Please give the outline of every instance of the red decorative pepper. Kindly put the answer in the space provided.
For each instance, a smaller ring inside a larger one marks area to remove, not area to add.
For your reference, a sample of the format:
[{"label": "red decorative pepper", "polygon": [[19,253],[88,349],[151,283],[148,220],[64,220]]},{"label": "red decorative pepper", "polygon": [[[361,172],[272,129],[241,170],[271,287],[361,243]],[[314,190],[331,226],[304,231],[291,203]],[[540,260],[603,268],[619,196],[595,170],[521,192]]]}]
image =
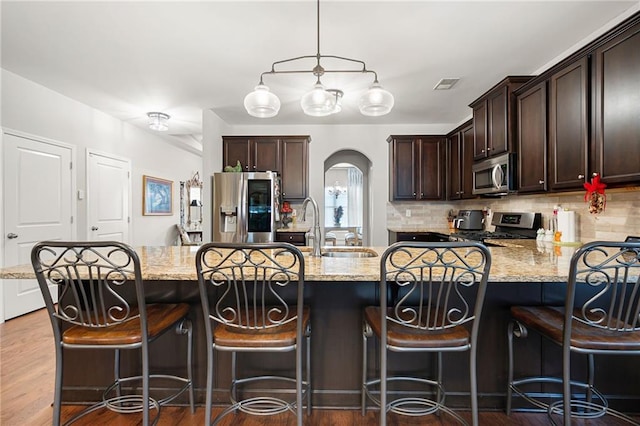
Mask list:
[{"label": "red decorative pepper", "polygon": [[289,201],[284,201],[280,211],[282,212],[280,213],[292,213],[293,209],[291,208],[290,203]]},{"label": "red decorative pepper", "polygon": [[589,205],[589,213],[593,214],[597,214],[602,212],[605,208],[606,202],[606,197],[605,192],[606,184],[600,181],[600,176],[597,174],[592,178],[590,183],[588,182],[584,183],[584,187],[587,191],[585,195],[584,199]]}]

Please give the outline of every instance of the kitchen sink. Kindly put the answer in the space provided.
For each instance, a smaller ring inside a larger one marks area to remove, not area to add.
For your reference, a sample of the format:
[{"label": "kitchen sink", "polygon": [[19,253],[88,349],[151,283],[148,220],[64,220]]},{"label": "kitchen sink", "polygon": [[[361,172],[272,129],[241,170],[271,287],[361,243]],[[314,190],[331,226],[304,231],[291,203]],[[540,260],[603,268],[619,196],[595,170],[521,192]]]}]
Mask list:
[{"label": "kitchen sink", "polygon": [[324,250],[322,253],[322,257],[347,258],[362,258],[377,257],[378,255],[376,252],[370,249],[332,249],[328,250]]}]

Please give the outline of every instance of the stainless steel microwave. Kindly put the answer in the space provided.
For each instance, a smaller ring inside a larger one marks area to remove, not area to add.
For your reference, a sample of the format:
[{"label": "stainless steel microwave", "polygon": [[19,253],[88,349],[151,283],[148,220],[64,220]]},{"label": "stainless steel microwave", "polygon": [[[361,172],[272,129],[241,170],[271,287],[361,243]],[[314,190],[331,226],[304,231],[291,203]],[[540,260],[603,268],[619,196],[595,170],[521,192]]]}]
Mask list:
[{"label": "stainless steel microwave", "polygon": [[514,155],[508,153],[495,157],[486,159],[474,164],[472,168],[473,182],[473,194],[482,195],[490,195],[494,196],[505,195],[510,192],[515,191],[515,163]]}]

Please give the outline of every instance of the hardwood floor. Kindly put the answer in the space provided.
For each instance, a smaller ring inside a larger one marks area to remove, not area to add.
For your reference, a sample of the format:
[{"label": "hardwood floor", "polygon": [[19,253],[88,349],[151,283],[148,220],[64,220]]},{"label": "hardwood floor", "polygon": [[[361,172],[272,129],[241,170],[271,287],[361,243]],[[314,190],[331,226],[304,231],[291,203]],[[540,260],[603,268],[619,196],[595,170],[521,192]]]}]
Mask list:
[{"label": "hardwood floor", "polygon": [[[0,426],[51,425],[55,364],[52,331],[45,311],[41,310],[9,321],[0,325]],[[369,412],[363,417],[358,410],[325,410],[315,409],[311,417],[305,417],[305,424],[315,426],[378,425],[379,412]],[[508,418],[503,412],[481,412],[480,424],[493,426],[508,425],[549,425],[547,417],[541,414],[515,413]],[[291,414],[262,417],[240,414],[228,416],[221,424],[239,426],[295,426],[295,417]],[[204,407],[198,407],[195,414],[191,414],[188,407],[163,407],[158,425],[202,425],[204,421]],[[104,410],[99,410],[74,424],[81,425],[107,424],[118,426],[140,425],[140,415],[121,415]],[[433,416],[418,418],[411,418],[388,415],[388,425],[447,425],[456,423],[447,420],[444,416],[440,418]],[[85,407],[79,406],[63,406],[63,419],[68,418]],[[589,421],[588,425],[603,425],[622,424],[609,417],[605,420]],[[462,416],[470,421],[470,414],[466,411]],[[222,409],[215,408],[214,416]]]}]

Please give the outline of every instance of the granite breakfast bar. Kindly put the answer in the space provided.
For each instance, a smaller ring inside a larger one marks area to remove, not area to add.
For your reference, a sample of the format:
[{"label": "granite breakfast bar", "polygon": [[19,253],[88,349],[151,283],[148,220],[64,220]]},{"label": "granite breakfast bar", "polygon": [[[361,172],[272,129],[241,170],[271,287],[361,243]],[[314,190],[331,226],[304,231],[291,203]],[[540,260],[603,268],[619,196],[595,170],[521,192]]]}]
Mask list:
[{"label": "granite breakfast bar", "polygon": [[[305,256],[305,298],[312,311],[312,379],[314,407],[356,408],[360,403],[362,336],[362,311],[365,306],[378,303],[379,257],[387,247],[359,247],[377,253],[376,257],[360,258],[320,257]],[[492,265],[479,336],[478,357],[479,404],[482,410],[503,409],[506,386],[507,357],[506,334],[510,306],[516,304],[562,303],[570,258],[576,248],[550,245],[530,240],[510,240],[501,247],[491,247]],[[203,403],[206,371],[206,345],[195,270],[195,247],[138,247],[148,299],[152,301],[187,301],[192,307],[190,316],[194,324],[194,378],[197,402]],[[99,389],[111,381],[111,357],[97,353],[90,363],[80,367],[74,353],[65,358],[66,371],[64,401],[89,401],[99,399]],[[640,374],[630,360],[618,356],[615,363],[598,362],[597,382],[604,394],[613,394],[611,405],[617,404],[616,397],[640,399],[640,391],[631,384],[640,382]],[[468,365],[466,353],[447,354],[444,359],[445,383],[448,405],[455,407],[468,407]],[[556,347],[533,336],[522,347],[519,359],[529,374],[560,372],[560,359]],[[179,374],[183,367],[181,340],[170,334],[156,342],[151,360],[152,366]],[[228,398],[230,356],[221,355],[215,359],[216,366],[214,403],[227,404]],[[431,371],[431,359],[422,355],[402,354],[401,360],[390,354],[390,366],[401,366],[406,372]],[[5,279],[34,277],[29,265],[2,269],[0,277]],[[267,356],[244,354],[243,364],[249,370],[272,361]],[[137,369],[137,358],[123,358],[125,368]],[[369,366],[373,366],[380,352],[371,346]],[[331,247],[332,250],[351,250],[346,248]]]}]

